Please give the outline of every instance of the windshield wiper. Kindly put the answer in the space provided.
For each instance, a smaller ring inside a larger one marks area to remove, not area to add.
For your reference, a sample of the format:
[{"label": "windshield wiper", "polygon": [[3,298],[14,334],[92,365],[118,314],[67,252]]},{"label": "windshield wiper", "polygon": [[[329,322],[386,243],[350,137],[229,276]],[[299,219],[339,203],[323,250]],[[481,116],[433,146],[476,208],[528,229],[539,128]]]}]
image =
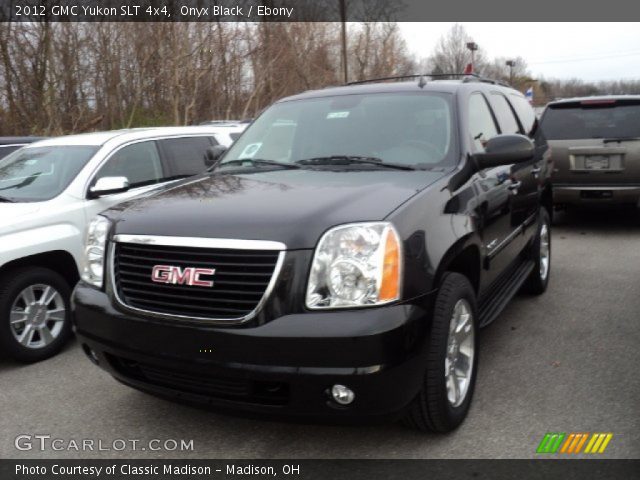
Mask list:
[{"label": "windshield wiper", "polygon": [[11,203],[15,203],[15,200],[8,198],[9,197],[0,196],[0,202]]},{"label": "windshield wiper", "polygon": [[614,137],[610,138],[607,138],[603,139],[603,143],[623,142],[628,141],[639,141],[640,137]]},{"label": "windshield wiper", "polygon": [[379,158],[375,157],[358,156],[336,155],[335,156],[319,157],[299,160],[294,163],[301,165],[319,166],[326,165],[341,165],[362,164],[366,164],[395,169],[400,170],[415,170],[415,167],[409,165],[386,162]]},{"label": "windshield wiper", "polygon": [[300,166],[292,163],[276,161],[277,160],[259,159],[255,159],[247,158],[245,159],[239,159],[227,161],[221,163],[217,165],[218,168],[229,165],[237,165],[241,166],[246,163],[249,163],[253,166],[275,166],[280,167],[286,169],[297,169],[301,168]]}]

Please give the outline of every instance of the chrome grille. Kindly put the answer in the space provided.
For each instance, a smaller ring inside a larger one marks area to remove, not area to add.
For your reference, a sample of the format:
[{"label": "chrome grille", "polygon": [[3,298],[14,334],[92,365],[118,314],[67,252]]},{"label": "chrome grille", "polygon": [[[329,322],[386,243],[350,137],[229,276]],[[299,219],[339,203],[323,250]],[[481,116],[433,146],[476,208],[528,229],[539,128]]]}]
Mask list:
[{"label": "chrome grille", "polygon": [[[266,298],[276,278],[284,253],[274,249],[250,249],[248,241],[241,241],[242,249],[227,248],[234,241],[210,242],[213,247],[200,246],[196,247],[176,245],[177,239],[172,237],[163,244],[162,237],[154,237],[154,244],[141,241],[131,242],[118,241],[117,235],[112,251],[112,272],[115,292],[120,302],[127,307],[157,314],[199,320],[241,321],[249,319],[258,309]],[[213,268],[215,273],[211,278],[214,283],[213,287],[203,287],[152,282],[152,270],[155,265],[168,265],[180,267]],[[255,242],[257,246],[275,242]],[[203,245],[207,243],[206,239],[201,239]],[[215,246],[224,245],[223,249]]]}]

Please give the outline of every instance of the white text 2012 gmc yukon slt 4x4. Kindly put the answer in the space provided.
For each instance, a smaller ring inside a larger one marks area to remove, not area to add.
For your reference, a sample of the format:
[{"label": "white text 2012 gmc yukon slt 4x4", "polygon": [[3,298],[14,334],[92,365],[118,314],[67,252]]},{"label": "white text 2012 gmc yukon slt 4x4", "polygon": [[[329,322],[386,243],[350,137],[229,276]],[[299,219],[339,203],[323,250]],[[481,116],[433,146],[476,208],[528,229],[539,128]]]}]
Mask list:
[{"label": "white text 2012 gmc yukon slt 4x4", "polygon": [[58,353],[70,335],[69,300],[71,291],[79,277],[86,224],[100,211],[179,178],[193,175],[205,170],[205,155],[208,148],[220,144],[227,146],[233,142],[230,134],[242,132],[244,125],[232,127],[209,126],[136,129],[60,137],[38,142],[14,152],[0,161],[0,351],[22,361],[37,361]]}]

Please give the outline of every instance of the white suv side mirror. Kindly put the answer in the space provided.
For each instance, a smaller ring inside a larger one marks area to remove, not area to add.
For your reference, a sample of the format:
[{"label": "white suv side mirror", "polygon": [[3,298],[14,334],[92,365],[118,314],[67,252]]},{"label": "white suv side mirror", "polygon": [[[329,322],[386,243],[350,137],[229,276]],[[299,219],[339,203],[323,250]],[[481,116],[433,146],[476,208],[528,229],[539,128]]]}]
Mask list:
[{"label": "white suv side mirror", "polygon": [[97,198],[103,196],[124,192],[129,189],[129,181],[127,177],[117,176],[119,177],[103,177],[98,179],[95,184],[89,190],[89,194],[90,198]]}]

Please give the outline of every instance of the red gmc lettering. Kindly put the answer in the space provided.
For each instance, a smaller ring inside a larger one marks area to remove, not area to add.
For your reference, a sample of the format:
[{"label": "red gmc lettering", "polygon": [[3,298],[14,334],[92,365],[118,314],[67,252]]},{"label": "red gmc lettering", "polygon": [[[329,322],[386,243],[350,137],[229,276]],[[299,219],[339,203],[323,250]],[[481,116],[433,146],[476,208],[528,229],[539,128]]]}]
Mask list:
[{"label": "red gmc lettering", "polygon": [[190,285],[197,286],[208,287],[212,287],[214,284],[214,282],[209,280],[200,280],[200,275],[215,275],[215,269],[199,268],[194,268],[193,273]]},{"label": "red gmc lettering", "polygon": [[214,275],[216,269],[188,267],[182,268],[177,266],[161,265],[153,266],[151,278],[153,282],[159,283],[184,285],[206,287],[213,287],[214,282],[210,280],[202,280],[200,277],[204,275]]}]

